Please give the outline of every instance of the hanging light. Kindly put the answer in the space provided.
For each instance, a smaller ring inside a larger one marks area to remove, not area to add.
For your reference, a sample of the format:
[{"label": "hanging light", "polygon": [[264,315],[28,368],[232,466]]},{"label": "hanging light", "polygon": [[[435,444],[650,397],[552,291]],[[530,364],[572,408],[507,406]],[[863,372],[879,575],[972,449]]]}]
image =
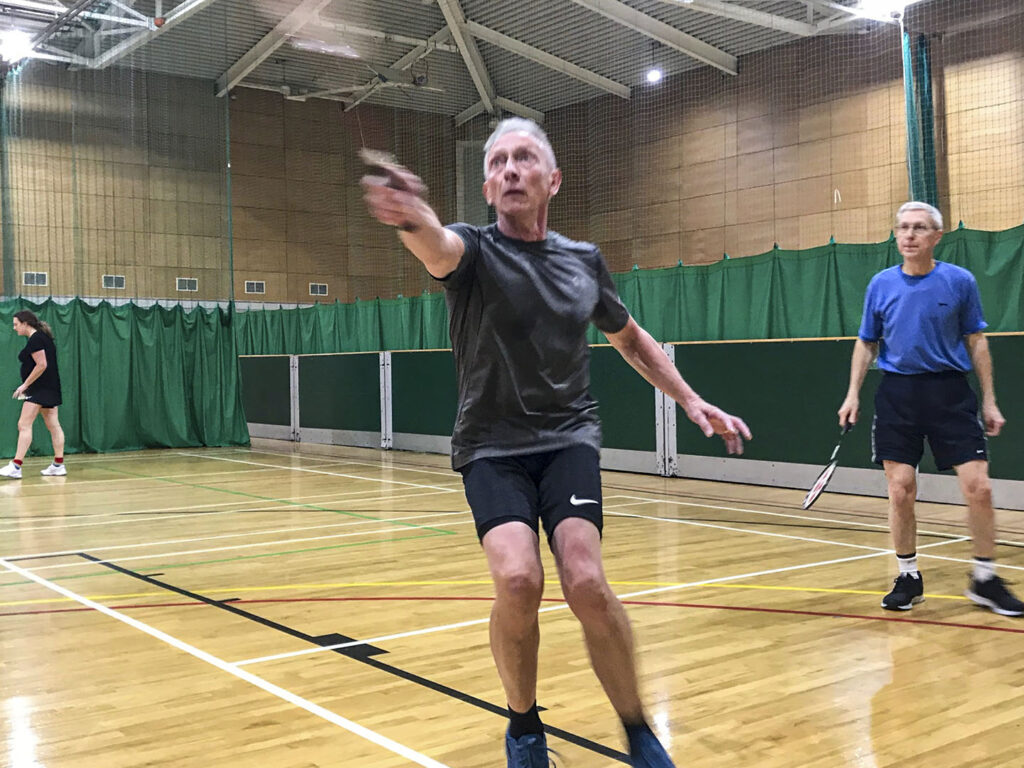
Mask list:
[{"label": "hanging light", "polygon": [[31,44],[32,39],[28,32],[16,29],[0,30],[0,59],[12,63],[19,61],[32,53],[33,49]]},{"label": "hanging light", "polygon": [[657,68],[652,68],[647,71],[646,76],[647,81],[652,84],[658,83],[662,79],[663,75],[661,70]]}]

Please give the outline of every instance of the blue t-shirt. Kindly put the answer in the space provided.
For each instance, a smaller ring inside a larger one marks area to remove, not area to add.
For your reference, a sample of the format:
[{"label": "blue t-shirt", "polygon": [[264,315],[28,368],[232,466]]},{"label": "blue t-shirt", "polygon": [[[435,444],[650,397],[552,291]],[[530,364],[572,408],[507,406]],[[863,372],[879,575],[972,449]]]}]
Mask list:
[{"label": "blue t-shirt", "polygon": [[875,275],[868,286],[859,337],[867,343],[879,342],[878,366],[881,370],[901,374],[915,374],[955,370],[966,372],[971,370],[971,362],[963,337],[981,331],[988,326],[983,317],[979,292],[975,278],[968,270],[939,261],[927,275],[913,276],[905,274],[900,266],[891,267]]}]

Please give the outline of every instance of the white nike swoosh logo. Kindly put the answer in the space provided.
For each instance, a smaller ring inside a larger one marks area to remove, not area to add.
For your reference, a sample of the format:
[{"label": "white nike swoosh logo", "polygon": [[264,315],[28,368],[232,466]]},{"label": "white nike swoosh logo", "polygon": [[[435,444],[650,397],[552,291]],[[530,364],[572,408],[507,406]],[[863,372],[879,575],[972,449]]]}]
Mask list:
[{"label": "white nike swoosh logo", "polygon": [[570,503],[574,506],[578,506],[588,504],[598,504],[598,500],[588,499],[579,499],[573,494],[570,498]]}]

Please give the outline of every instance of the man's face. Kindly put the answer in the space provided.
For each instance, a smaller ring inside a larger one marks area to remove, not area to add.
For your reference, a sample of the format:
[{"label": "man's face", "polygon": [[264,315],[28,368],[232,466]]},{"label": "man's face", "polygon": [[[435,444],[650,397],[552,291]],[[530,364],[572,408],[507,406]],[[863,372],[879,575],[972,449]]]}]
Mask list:
[{"label": "man's face", "polygon": [[942,231],[935,227],[929,214],[922,210],[911,210],[905,212],[898,217],[895,233],[898,249],[903,258],[931,258],[935,247],[942,235]]},{"label": "man's face", "polygon": [[486,177],[483,187],[484,198],[500,213],[510,215],[539,210],[558,190],[561,180],[561,172],[556,168],[552,168],[539,143],[534,137],[522,132],[510,132],[499,137],[488,153],[486,161]]}]

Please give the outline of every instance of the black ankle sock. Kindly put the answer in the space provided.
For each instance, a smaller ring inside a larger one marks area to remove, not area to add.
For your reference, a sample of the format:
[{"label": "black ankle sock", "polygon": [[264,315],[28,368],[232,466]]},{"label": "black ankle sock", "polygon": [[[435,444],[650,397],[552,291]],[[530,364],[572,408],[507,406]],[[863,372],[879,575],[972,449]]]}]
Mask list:
[{"label": "black ankle sock", "polygon": [[513,739],[517,739],[526,734],[539,734],[543,733],[543,725],[539,717],[536,701],[527,712],[523,713],[517,712],[510,707],[508,709],[510,722],[509,727],[509,734]]}]

